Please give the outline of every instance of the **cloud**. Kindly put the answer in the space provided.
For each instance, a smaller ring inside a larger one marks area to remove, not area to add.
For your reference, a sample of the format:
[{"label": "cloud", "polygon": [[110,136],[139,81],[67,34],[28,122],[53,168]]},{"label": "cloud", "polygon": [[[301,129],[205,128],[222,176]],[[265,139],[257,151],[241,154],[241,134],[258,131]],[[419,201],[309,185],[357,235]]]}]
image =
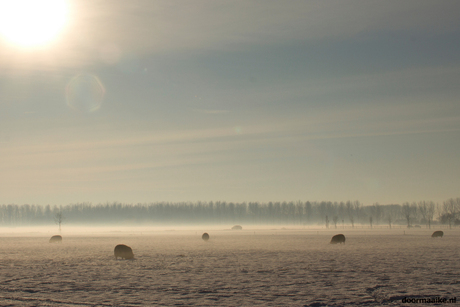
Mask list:
[{"label": "cloud", "polygon": [[419,0],[397,1],[371,1],[367,0],[341,1],[307,1],[297,0],[286,2],[269,0],[241,1],[226,0],[222,1],[199,0],[188,3],[175,0],[152,1],[148,0],[134,1],[112,0],[93,1],[89,0],[71,1],[71,19],[63,35],[47,49],[19,52],[13,47],[0,44],[0,67],[22,66],[26,68],[32,65],[43,67],[70,67],[90,65],[101,61],[101,55],[105,54],[108,47],[117,52],[117,59],[134,53],[138,55],[207,50],[241,50],[254,45],[281,45],[287,42],[332,39],[342,40],[366,33],[380,33],[384,31],[406,31],[412,33],[432,34],[455,31],[460,25],[458,14],[460,3],[456,1],[437,1]]},{"label": "cloud", "polygon": [[[344,2],[339,0],[331,1],[296,1],[282,2],[270,0],[242,1],[211,1],[205,0],[185,4],[181,1],[161,1],[142,3],[138,7],[130,6],[124,23],[136,27],[140,36],[131,36],[136,45],[143,45],[151,50],[165,50],[216,49],[226,50],[254,44],[276,44],[294,40],[303,40],[351,37],[363,32],[382,31],[422,31],[441,32],[456,30],[460,24],[457,14],[460,4],[456,1],[431,2],[426,0],[398,1],[377,1],[357,0]],[[113,12],[112,17],[119,15],[125,2],[122,2]],[[147,34],[151,37],[151,41],[146,41]],[[136,18],[137,22],[133,22],[130,18]],[[120,31],[121,35],[127,34]],[[143,12],[138,11],[141,7]]]},{"label": "cloud", "polygon": [[204,109],[206,110],[199,109],[194,110],[201,113],[210,114],[225,114],[231,112],[228,110],[218,110]]}]

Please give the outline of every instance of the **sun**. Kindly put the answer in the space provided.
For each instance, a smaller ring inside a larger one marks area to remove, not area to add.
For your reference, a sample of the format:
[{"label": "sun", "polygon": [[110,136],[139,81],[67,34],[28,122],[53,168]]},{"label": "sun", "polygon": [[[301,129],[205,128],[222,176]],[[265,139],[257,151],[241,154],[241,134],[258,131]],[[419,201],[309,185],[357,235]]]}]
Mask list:
[{"label": "sun", "polygon": [[68,4],[66,0],[0,0],[0,36],[10,43],[22,47],[33,47],[46,45],[54,40],[60,33],[67,22],[68,16]]}]

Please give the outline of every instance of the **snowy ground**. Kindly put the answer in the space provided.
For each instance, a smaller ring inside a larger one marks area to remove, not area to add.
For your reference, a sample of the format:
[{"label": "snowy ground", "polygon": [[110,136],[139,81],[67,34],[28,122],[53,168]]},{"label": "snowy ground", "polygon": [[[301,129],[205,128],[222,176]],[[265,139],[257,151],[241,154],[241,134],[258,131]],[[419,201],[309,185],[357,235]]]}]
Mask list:
[{"label": "snowy ground", "polygon": [[[256,230],[237,231],[209,230],[211,238],[207,243],[200,239],[203,231],[108,233],[74,235],[63,233],[63,244],[49,244],[48,240],[52,233],[19,234],[2,234],[0,238],[0,306],[232,306],[341,306],[350,304],[364,306],[401,305],[403,297],[418,298],[444,297],[460,299],[460,229],[443,229],[445,237],[433,239],[429,236],[436,229],[392,230]],[[114,245],[122,243],[132,246],[135,256],[134,260],[115,260],[113,254]],[[347,238],[346,245],[328,245],[332,235],[343,232]]]}]

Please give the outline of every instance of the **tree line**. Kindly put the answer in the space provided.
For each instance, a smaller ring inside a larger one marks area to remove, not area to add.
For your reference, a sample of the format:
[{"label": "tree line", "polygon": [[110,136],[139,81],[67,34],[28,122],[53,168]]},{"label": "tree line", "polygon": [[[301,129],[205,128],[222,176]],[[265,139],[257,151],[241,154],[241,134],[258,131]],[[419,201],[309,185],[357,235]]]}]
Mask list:
[{"label": "tree line", "polygon": [[265,203],[253,202],[236,203],[232,202],[161,202],[145,204],[124,204],[115,202],[102,204],[79,203],[62,206],[21,205],[11,204],[0,206],[0,226],[32,226],[67,223],[77,225],[179,225],[234,224],[323,226],[330,228],[346,225],[353,227],[357,225],[367,225],[371,227],[378,225],[385,225],[390,228],[395,225],[406,225],[410,227],[425,225],[430,228],[432,224],[460,225],[460,198],[452,198],[440,203],[435,203],[431,201],[407,202],[401,204],[389,204],[383,205],[376,203],[370,206],[364,206],[358,201],[336,202],[325,201],[272,202]]}]

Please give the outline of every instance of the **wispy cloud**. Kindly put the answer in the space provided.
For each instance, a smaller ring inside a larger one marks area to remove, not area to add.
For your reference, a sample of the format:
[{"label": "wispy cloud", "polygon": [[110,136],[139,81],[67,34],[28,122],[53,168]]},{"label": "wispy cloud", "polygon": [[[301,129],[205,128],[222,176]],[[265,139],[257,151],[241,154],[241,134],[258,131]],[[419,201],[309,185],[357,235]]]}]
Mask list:
[{"label": "wispy cloud", "polygon": [[202,113],[209,114],[225,114],[231,112],[228,110],[219,110],[203,109],[196,109],[195,111]]},{"label": "wispy cloud", "polygon": [[153,1],[145,0],[133,2],[127,1],[98,1],[82,0],[72,2],[71,17],[68,27],[52,49],[36,50],[30,53],[20,53],[8,46],[0,47],[0,67],[26,67],[31,65],[43,69],[47,67],[73,67],[103,62],[101,58],[108,46],[116,48],[122,57],[132,54],[152,54],[168,52],[186,52],[192,50],[240,50],[251,45],[266,45],[281,44],[291,41],[302,41],[328,39],[343,39],[366,33],[386,31],[401,31],[439,33],[453,31],[459,27],[458,11],[460,4],[456,1],[444,1],[440,3],[426,0],[394,1],[368,1],[362,0],[346,1],[291,1],[287,4],[283,2],[267,0],[261,1],[220,1],[200,0],[185,4],[181,1]]}]

